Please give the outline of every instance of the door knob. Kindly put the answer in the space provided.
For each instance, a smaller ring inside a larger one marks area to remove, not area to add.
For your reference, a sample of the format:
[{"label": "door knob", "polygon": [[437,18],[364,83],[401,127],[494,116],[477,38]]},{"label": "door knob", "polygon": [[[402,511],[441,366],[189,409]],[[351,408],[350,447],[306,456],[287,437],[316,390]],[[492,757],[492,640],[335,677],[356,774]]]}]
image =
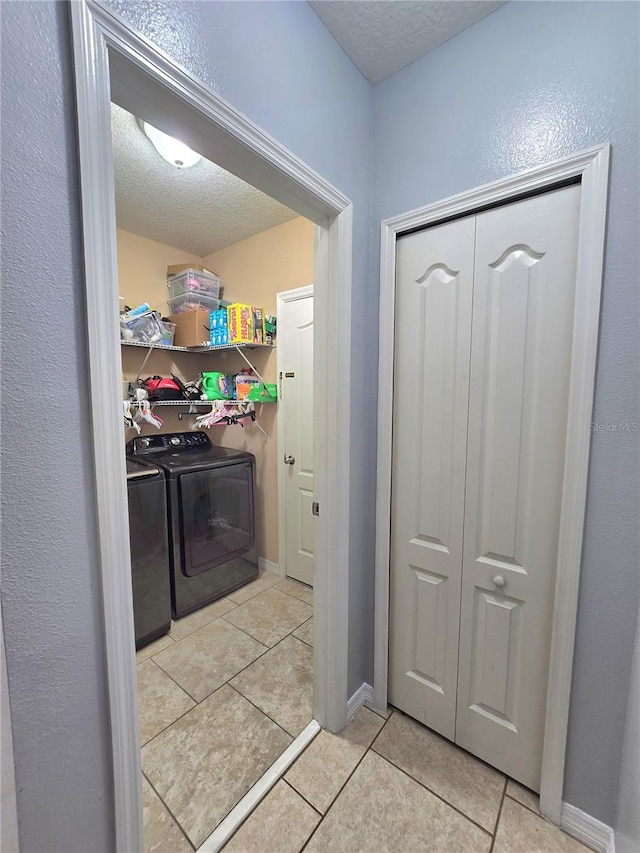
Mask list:
[{"label": "door knob", "polygon": [[493,578],[493,583],[496,587],[501,588],[505,586],[505,580],[502,576],[498,575]]},{"label": "door knob", "polygon": [[291,455],[285,455],[284,458],[284,463],[289,465],[293,465],[295,462],[295,458]]}]

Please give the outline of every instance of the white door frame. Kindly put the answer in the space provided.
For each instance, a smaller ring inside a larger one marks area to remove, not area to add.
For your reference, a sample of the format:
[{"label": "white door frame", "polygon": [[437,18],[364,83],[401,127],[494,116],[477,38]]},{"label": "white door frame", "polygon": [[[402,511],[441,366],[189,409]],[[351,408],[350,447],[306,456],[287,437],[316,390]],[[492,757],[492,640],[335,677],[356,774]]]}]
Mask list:
[{"label": "white door frame", "polygon": [[[541,810],[554,823],[561,824],[566,744],[590,443],[604,248],[609,160],[609,144],[604,144],[567,158],[469,191],[381,222],[381,266],[379,330],[379,389],[393,389],[396,240],[399,235],[450,218],[470,213],[576,180],[581,181],[576,291],[570,381],[568,419],[559,540],[542,769]],[[388,677],[390,536],[393,394],[379,393],[378,414],[375,595],[374,695],[376,707],[386,708]]]},{"label": "white door frame", "polygon": [[[281,461],[285,455],[284,426],[284,410],[279,400],[277,415],[277,443],[278,465],[277,469],[278,507],[278,545],[280,573],[286,578],[286,542],[287,538],[285,488],[285,474]],[[276,313],[280,340],[282,337],[282,326],[281,319],[284,305],[302,299],[314,296],[314,286],[313,284],[282,292],[278,292],[276,296]],[[277,347],[277,364],[278,388],[279,393],[282,386],[280,377],[283,370],[283,347]],[[314,409],[315,407],[315,393],[314,395]]]},{"label": "white door frame", "polygon": [[316,223],[316,285],[314,361],[324,369],[317,372],[314,418],[318,428],[314,444],[315,486],[321,508],[316,567],[313,715],[322,726],[338,732],[347,721],[348,565],[350,496],[345,473],[350,470],[349,423],[349,393],[344,384],[350,373],[352,242],[352,206],[350,200],[218,95],[197,80],[112,11],[95,0],[78,0],[70,4],[76,85],[90,377],[92,387],[101,389],[91,400],[91,427],[93,440],[115,801],[116,850],[125,853],[140,849],[142,822],[140,767],[126,481],[122,439],[117,267],[110,106],[111,98],[140,117],[176,133],[204,155]]}]

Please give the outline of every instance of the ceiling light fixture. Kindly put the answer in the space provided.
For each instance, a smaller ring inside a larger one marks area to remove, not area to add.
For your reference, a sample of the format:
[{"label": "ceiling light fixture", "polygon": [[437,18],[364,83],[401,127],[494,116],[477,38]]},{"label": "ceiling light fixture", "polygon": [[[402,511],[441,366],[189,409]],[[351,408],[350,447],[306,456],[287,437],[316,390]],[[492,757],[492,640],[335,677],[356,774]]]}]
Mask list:
[{"label": "ceiling light fixture", "polygon": [[142,122],[142,127],[145,134],[149,139],[157,151],[166,161],[180,169],[191,168],[203,158],[186,145],[163,132],[146,122]]}]

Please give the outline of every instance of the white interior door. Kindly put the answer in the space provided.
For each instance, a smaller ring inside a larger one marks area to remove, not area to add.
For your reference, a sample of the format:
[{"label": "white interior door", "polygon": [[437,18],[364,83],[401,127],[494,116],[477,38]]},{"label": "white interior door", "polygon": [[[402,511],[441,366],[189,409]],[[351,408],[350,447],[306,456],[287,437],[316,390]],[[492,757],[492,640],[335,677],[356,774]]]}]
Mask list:
[{"label": "white interior door", "polygon": [[279,441],[281,474],[279,483],[284,492],[280,505],[285,512],[279,522],[282,527],[281,546],[286,575],[313,586],[315,544],[317,520],[312,511],[314,496],[313,443],[313,295],[311,287],[278,295],[279,304],[278,325],[278,365],[281,391],[279,429],[282,434]]},{"label": "white interior door", "polygon": [[389,694],[391,703],[533,789],[539,791],[564,464],[575,291],[580,187],[572,186],[400,238],[397,245],[393,456],[391,536]]},{"label": "white interior door", "polygon": [[456,742],[534,790],[539,791],[564,463],[573,322],[580,187],[573,186],[477,215],[462,593]]},{"label": "white interior door", "polygon": [[447,737],[454,738],[459,626],[472,296],[474,221],[471,217],[400,238],[397,247],[396,306],[390,595],[389,702]]}]

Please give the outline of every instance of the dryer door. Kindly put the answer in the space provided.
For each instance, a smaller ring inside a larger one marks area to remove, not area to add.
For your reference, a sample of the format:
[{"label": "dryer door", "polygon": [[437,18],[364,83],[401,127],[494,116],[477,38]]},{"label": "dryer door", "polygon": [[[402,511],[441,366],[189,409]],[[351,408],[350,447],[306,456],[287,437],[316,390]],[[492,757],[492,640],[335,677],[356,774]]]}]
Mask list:
[{"label": "dryer door", "polygon": [[185,576],[195,576],[221,565],[245,553],[253,546],[255,541],[253,471],[251,463],[243,462],[205,470],[182,474],[179,479],[180,520],[182,567]]}]

